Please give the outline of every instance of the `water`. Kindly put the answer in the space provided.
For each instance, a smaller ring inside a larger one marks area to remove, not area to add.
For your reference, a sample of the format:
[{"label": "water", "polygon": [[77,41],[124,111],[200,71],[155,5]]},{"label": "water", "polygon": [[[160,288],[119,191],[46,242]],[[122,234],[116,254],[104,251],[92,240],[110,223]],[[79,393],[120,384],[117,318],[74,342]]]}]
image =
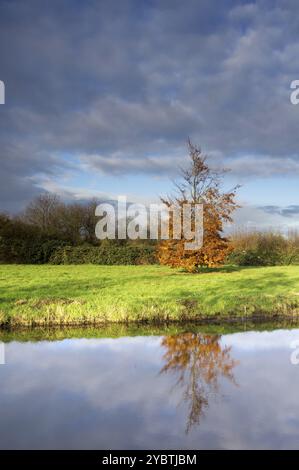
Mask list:
[{"label": "water", "polygon": [[168,335],[109,338],[78,338],[46,341],[15,341],[11,335],[5,344],[5,365],[0,365],[0,448],[5,449],[148,449],[194,449],[299,448],[299,366],[291,363],[292,341],[299,340],[299,329],[256,332],[252,331],[220,335],[197,332]]}]

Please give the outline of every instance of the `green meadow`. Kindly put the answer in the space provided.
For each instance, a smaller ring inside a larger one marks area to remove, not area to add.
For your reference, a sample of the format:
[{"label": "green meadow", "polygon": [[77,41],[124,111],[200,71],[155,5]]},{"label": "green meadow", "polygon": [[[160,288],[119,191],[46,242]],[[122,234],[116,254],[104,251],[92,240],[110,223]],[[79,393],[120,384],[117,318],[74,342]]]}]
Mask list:
[{"label": "green meadow", "polygon": [[0,322],[2,326],[82,325],[141,322],[148,323],[178,321],[176,322],[224,320],[261,317],[270,319],[277,316],[293,316],[299,314],[299,266],[262,267],[258,268],[226,266],[222,268],[210,270],[206,269],[198,274],[192,274],[160,266],[107,266],[85,265],[0,265]]}]

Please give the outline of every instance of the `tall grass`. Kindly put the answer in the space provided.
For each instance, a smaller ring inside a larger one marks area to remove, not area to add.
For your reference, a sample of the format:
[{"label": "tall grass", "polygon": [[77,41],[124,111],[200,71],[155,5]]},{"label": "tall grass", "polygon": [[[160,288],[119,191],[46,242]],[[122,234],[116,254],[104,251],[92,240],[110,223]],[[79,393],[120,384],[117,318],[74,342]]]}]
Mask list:
[{"label": "tall grass", "polygon": [[279,231],[269,230],[261,231],[253,230],[239,229],[232,234],[230,238],[234,248],[233,252],[230,256],[230,261],[239,265],[264,266],[286,265],[299,264],[299,233],[294,230],[290,231],[286,234]]}]

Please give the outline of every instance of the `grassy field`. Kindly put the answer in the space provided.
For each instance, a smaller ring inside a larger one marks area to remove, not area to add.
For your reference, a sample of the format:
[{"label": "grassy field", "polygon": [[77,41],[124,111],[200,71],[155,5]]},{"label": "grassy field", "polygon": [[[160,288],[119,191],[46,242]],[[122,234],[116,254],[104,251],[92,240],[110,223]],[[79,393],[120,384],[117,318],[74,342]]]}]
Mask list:
[{"label": "grassy field", "polygon": [[241,317],[261,314],[270,318],[277,314],[288,315],[299,313],[299,266],[260,268],[247,268],[227,267],[194,275],[159,266],[106,266],[84,265],[55,266],[49,265],[32,266],[28,265],[0,265],[0,324],[13,326],[22,325],[78,325],[107,322],[156,321],[191,321],[203,319]]}]

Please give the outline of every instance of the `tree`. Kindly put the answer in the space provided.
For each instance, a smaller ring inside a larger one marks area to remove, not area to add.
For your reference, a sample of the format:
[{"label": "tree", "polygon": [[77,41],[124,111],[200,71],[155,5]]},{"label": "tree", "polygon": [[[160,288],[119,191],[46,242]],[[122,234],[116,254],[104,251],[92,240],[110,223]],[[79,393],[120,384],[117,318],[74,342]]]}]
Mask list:
[{"label": "tree", "polygon": [[74,245],[86,242],[99,245],[95,235],[95,228],[97,220],[95,213],[95,208],[100,202],[94,199],[84,202],[80,202],[64,203],[56,194],[48,193],[44,193],[35,198],[26,208],[22,216],[23,221],[40,229],[45,234],[49,236],[55,236],[60,239],[67,241]]},{"label": "tree", "polygon": [[207,158],[198,147],[194,146],[189,139],[188,144],[189,156],[191,161],[188,169],[181,169],[181,181],[175,183],[176,195],[160,199],[169,209],[176,207],[182,209],[185,204],[191,204],[192,209],[191,216],[191,229],[196,230],[194,210],[196,204],[203,204],[203,244],[201,248],[190,250],[185,248],[186,237],[181,233],[181,239],[174,239],[174,212],[170,210],[169,225],[169,239],[161,241],[158,248],[158,258],[160,263],[174,267],[182,267],[191,272],[195,272],[202,266],[214,267],[222,264],[232,249],[228,239],[223,236],[223,223],[232,221],[231,214],[238,207],[235,201],[236,192],[239,186],[234,187],[230,192],[221,192],[221,183],[225,170],[215,171],[210,168],[207,162]]},{"label": "tree", "polygon": [[36,197],[26,208],[22,218],[25,222],[33,225],[39,228],[42,232],[47,233],[53,233],[56,231],[57,217],[57,213],[60,208],[62,204],[59,198],[56,194],[48,193],[44,193]]},{"label": "tree", "polygon": [[4,214],[0,214],[0,262],[9,263],[31,263],[31,264],[48,262],[53,252],[64,245],[62,241],[52,236],[51,237],[44,233],[37,225],[29,224],[20,218],[16,217],[10,217]]}]

